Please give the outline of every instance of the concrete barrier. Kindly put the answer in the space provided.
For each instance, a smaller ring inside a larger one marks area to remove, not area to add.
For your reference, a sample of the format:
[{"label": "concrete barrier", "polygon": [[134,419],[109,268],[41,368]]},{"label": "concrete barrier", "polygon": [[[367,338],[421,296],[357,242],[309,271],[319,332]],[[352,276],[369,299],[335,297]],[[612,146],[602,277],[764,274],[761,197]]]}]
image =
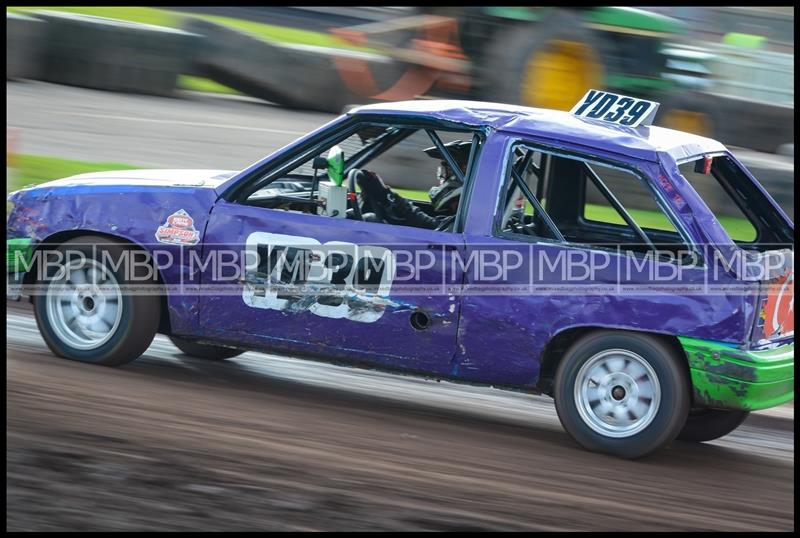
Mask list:
[{"label": "concrete barrier", "polygon": [[198,49],[201,37],[180,30],[111,19],[57,12],[39,11],[35,15],[46,22],[42,79],[53,82],[108,90],[166,95],[172,95],[175,89],[178,75],[187,71],[193,56]]},{"label": "concrete barrier", "polygon": [[32,17],[7,12],[7,79],[38,78],[42,71],[42,60],[41,53],[43,36],[46,24],[42,21]]}]

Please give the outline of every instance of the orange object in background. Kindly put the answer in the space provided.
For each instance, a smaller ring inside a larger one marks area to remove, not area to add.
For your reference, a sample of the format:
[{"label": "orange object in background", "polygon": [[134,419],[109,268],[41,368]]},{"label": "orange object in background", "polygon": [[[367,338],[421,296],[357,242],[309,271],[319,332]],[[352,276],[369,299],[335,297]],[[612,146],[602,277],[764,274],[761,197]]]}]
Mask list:
[{"label": "orange object in background", "polygon": [[[420,37],[412,39],[410,49],[393,48],[392,55],[409,65],[394,83],[382,91],[371,72],[367,61],[349,56],[334,56],[334,62],[345,85],[354,93],[363,97],[380,101],[393,101],[411,99],[426,93],[436,85],[444,89],[468,91],[470,84],[468,76],[460,71],[467,62],[467,58],[459,44],[457,20],[448,17],[426,16],[407,17],[407,21],[393,21],[391,25],[372,24],[361,27],[331,29],[331,34],[350,44],[364,46],[369,43],[370,34],[385,34],[409,26],[411,22],[421,33]],[[384,28],[392,25],[393,29]]]}]

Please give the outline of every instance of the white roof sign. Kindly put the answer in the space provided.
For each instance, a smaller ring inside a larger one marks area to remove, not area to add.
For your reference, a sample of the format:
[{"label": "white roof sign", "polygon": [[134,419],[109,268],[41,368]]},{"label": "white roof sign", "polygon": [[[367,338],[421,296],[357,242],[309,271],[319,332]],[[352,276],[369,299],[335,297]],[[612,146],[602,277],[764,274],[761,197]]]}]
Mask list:
[{"label": "white roof sign", "polygon": [[584,96],[572,109],[571,113],[577,116],[589,119],[599,120],[624,126],[631,127],[647,126],[651,125],[660,103],[616,94],[604,91],[591,89]]}]

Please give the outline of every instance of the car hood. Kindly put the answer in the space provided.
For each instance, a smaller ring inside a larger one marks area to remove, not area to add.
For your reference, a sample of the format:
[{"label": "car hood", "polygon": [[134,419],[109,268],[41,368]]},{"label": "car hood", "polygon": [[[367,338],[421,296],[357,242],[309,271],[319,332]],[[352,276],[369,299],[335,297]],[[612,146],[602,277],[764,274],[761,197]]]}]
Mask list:
[{"label": "car hood", "polygon": [[59,232],[79,230],[113,234],[131,242],[144,245],[152,242],[158,228],[167,225],[173,215],[180,214],[190,218],[196,230],[203,230],[211,208],[220,195],[217,189],[238,172],[219,170],[125,170],[77,175],[12,192],[6,199],[13,205],[9,214],[7,208],[7,237],[22,237],[42,240]]},{"label": "car hood", "polygon": [[88,187],[95,186],[99,187],[114,186],[170,187],[215,188],[227,181],[237,173],[236,171],[216,170],[173,169],[166,170],[148,169],[140,170],[126,170],[103,172],[81,174],[40,184],[35,188]]}]

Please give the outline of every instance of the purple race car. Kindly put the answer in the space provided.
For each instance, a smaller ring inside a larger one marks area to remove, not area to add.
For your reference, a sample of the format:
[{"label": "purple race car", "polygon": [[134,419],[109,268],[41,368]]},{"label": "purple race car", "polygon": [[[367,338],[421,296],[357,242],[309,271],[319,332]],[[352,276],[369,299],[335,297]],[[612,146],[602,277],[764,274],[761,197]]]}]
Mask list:
[{"label": "purple race car", "polygon": [[196,170],[122,171],[74,176],[12,193],[13,210],[8,221],[8,268],[15,285],[32,300],[39,329],[49,348],[60,357],[103,365],[122,365],[144,353],[158,331],[167,335],[185,355],[225,360],[250,349],[284,352],[334,362],[552,395],[564,428],[584,448],[631,458],[647,455],[675,439],[701,442],[722,437],[740,425],[750,411],[778,405],[793,399],[793,223],[744,166],[723,145],[711,139],[651,126],[657,103],[591,90],[570,113],[482,102],[425,100],[358,107],[240,172]]}]

